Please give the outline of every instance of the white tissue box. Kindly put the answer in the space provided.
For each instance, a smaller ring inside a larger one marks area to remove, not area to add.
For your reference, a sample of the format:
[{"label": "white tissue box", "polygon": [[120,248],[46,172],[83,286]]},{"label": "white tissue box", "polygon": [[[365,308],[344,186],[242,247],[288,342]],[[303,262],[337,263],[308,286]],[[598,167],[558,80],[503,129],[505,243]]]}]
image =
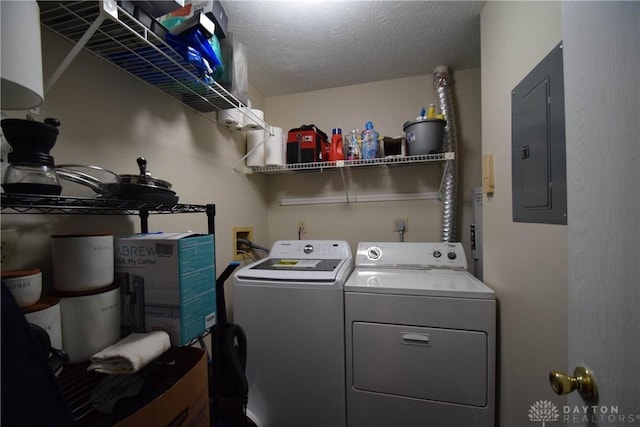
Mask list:
[{"label": "white tissue box", "polygon": [[[172,345],[177,346],[186,345],[216,324],[216,307],[215,286],[216,278],[214,236],[189,233],[160,233],[158,234],[139,234],[115,239],[114,257],[116,282],[121,286],[123,326],[129,326],[126,316],[136,318],[136,312],[144,321],[144,330],[162,329],[169,333]],[[130,289],[135,285],[137,289]]]}]

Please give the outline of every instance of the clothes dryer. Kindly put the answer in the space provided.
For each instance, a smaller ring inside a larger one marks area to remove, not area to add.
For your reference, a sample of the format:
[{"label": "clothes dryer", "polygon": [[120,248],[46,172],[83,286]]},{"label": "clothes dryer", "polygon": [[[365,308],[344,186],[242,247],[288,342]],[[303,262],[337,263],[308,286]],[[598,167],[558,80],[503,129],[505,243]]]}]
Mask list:
[{"label": "clothes dryer", "polygon": [[438,427],[493,427],[495,422],[496,332],[496,303],[494,291],[468,272],[464,249],[460,243],[360,242],[355,260],[355,269],[345,285],[345,314],[347,427],[403,426]]}]

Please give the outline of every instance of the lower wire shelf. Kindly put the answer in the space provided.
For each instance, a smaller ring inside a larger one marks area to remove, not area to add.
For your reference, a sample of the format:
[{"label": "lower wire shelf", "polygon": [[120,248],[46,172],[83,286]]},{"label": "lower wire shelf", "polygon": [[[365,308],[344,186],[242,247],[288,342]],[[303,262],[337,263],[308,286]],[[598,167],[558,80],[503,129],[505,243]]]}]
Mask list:
[{"label": "lower wire shelf", "polygon": [[172,347],[167,351],[134,374],[110,375],[87,370],[90,362],[65,365],[57,378],[61,391],[71,413],[80,427],[104,427],[111,426],[137,411],[164,393],[180,380],[191,367],[191,363],[201,349],[189,347]]}]

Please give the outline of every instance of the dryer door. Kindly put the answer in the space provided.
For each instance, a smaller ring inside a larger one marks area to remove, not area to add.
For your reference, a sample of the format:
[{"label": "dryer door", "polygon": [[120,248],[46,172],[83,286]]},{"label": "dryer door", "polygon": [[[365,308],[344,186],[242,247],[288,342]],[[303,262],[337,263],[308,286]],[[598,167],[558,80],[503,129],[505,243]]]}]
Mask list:
[{"label": "dryer door", "polygon": [[362,322],[354,322],[352,326],[353,336],[353,386],[358,390],[389,394],[399,396],[483,407],[487,404],[487,336],[484,332],[436,328],[418,327]]}]

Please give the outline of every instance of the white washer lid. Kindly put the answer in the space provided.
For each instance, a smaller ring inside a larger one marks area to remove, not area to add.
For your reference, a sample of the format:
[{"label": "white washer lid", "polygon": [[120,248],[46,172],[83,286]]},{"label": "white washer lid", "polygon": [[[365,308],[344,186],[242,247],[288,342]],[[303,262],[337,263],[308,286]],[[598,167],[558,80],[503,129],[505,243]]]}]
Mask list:
[{"label": "white washer lid", "polygon": [[379,293],[388,294],[463,298],[488,299],[495,299],[495,292],[485,284],[466,271],[460,271],[437,269],[374,269],[356,268],[345,284],[344,288],[345,292]]},{"label": "white washer lid", "polygon": [[[314,283],[320,285],[325,284],[333,284],[342,277],[343,282],[347,276],[351,268],[352,259],[333,259],[329,260],[291,259],[285,260],[281,259],[265,258],[244,267],[235,274],[236,280],[288,282],[303,282],[311,284]],[[303,267],[296,268],[299,262]],[[264,264],[265,268],[261,268]]]}]

